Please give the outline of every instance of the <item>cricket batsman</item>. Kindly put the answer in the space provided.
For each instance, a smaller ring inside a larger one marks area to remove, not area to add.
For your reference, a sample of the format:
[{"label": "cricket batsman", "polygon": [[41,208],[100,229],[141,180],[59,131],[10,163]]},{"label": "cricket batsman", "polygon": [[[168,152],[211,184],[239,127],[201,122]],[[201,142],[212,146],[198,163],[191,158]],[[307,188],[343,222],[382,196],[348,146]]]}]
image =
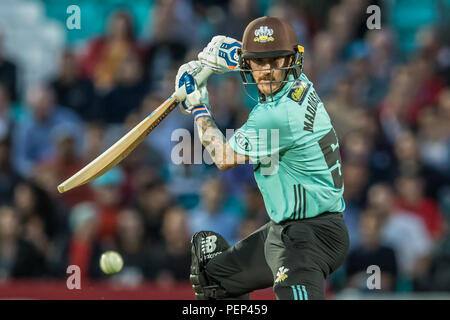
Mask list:
[{"label": "cricket batsman", "polygon": [[[252,21],[244,31],[242,42],[223,36],[216,36],[198,56],[199,60],[190,62],[180,67],[176,79],[175,89],[185,86],[187,97],[181,106],[183,112],[193,115],[201,141],[220,170],[227,170],[248,162],[252,163],[256,182],[262,194],[270,221],[231,247],[220,234],[213,231],[201,231],[192,236],[192,262],[190,279],[197,299],[248,299],[251,291],[272,286],[277,299],[304,300],[325,299],[325,279],[344,262],[349,246],[348,234],[343,217],[345,206],[343,198],[344,186],[341,169],[342,164],[337,137],[325,108],[310,80],[302,73],[303,51],[291,26],[278,18],[265,16]],[[253,86],[257,88],[257,103],[250,113],[247,121],[228,141],[217,127],[211,112],[206,84],[198,86],[193,78],[203,67],[209,67],[219,74],[235,70],[240,72],[245,87]]]}]

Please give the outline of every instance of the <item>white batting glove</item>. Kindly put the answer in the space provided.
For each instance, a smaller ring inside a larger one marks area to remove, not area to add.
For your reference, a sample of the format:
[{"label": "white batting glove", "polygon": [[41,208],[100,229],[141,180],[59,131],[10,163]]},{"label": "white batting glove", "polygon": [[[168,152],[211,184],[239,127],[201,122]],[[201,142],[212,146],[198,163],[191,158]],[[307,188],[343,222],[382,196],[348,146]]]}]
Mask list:
[{"label": "white batting glove", "polygon": [[208,45],[198,55],[198,59],[202,64],[211,68],[214,72],[219,74],[228,72],[234,70],[238,65],[239,59],[238,54],[236,50],[242,47],[242,43],[232,38],[220,35],[212,38]]},{"label": "white batting glove", "polygon": [[206,85],[206,82],[198,86],[196,82],[194,77],[203,69],[202,64],[198,61],[192,61],[184,64],[180,67],[176,76],[175,85],[175,91],[179,88],[183,87],[186,91],[186,99],[180,105],[180,109],[183,113],[188,114],[192,114],[194,108],[198,106],[205,106],[209,110],[210,107],[209,102],[209,97]]}]

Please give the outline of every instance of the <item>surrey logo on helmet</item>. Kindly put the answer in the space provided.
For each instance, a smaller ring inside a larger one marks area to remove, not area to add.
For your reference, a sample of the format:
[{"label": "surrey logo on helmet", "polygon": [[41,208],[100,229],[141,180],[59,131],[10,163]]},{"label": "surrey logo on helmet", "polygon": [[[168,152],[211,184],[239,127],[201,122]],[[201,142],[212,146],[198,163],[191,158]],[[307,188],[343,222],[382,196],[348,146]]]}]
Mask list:
[{"label": "surrey logo on helmet", "polygon": [[[289,91],[302,73],[303,59],[304,48],[298,44],[297,36],[293,27],[281,19],[274,17],[265,16],[256,19],[249,23],[243,34],[242,47],[239,51],[239,69],[246,93],[252,99],[259,103],[274,102],[282,98],[283,94],[276,96],[287,84]],[[263,59],[265,58],[276,59],[285,57],[282,66],[256,69],[250,67],[250,59]],[[282,71],[283,76],[277,78],[277,81],[256,80],[253,75],[255,71],[271,72],[272,78],[276,70]],[[265,85],[270,84],[270,92],[261,93],[259,86],[261,84]],[[301,100],[301,90],[299,90],[294,97]],[[252,92],[248,92],[247,88],[252,88]]]},{"label": "surrey logo on helmet", "polygon": [[260,28],[255,30],[254,34],[255,34],[254,42],[258,42],[263,43],[267,42],[274,41],[274,39],[272,36],[274,32],[273,29],[271,29],[266,26],[261,26]]}]

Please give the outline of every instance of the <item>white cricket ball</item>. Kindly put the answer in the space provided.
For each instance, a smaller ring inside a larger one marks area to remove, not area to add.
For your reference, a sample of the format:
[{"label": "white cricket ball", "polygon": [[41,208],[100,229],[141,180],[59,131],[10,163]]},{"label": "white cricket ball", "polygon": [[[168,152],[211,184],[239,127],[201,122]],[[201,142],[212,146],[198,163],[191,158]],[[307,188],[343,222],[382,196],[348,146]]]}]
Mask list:
[{"label": "white cricket ball", "polygon": [[123,264],[123,260],[120,254],[114,251],[107,251],[102,254],[100,260],[100,266],[102,270],[105,274],[113,274],[117,273],[122,270]]}]

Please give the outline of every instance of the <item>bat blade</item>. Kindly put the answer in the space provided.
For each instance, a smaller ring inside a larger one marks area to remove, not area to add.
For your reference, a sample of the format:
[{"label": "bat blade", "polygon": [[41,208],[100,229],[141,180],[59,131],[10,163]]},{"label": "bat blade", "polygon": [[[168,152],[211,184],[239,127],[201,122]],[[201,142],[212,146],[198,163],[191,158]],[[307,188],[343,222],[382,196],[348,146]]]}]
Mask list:
[{"label": "bat blade", "polygon": [[177,97],[173,96],[164,102],[149,115],[119,140],[95,159],[71,177],[63,182],[57,187],[59,192],[63,193],[77,187],[85,184],[99,177],[116,165],[121,161],[142,142],[145,137],[177,106],[178,102]]}]

